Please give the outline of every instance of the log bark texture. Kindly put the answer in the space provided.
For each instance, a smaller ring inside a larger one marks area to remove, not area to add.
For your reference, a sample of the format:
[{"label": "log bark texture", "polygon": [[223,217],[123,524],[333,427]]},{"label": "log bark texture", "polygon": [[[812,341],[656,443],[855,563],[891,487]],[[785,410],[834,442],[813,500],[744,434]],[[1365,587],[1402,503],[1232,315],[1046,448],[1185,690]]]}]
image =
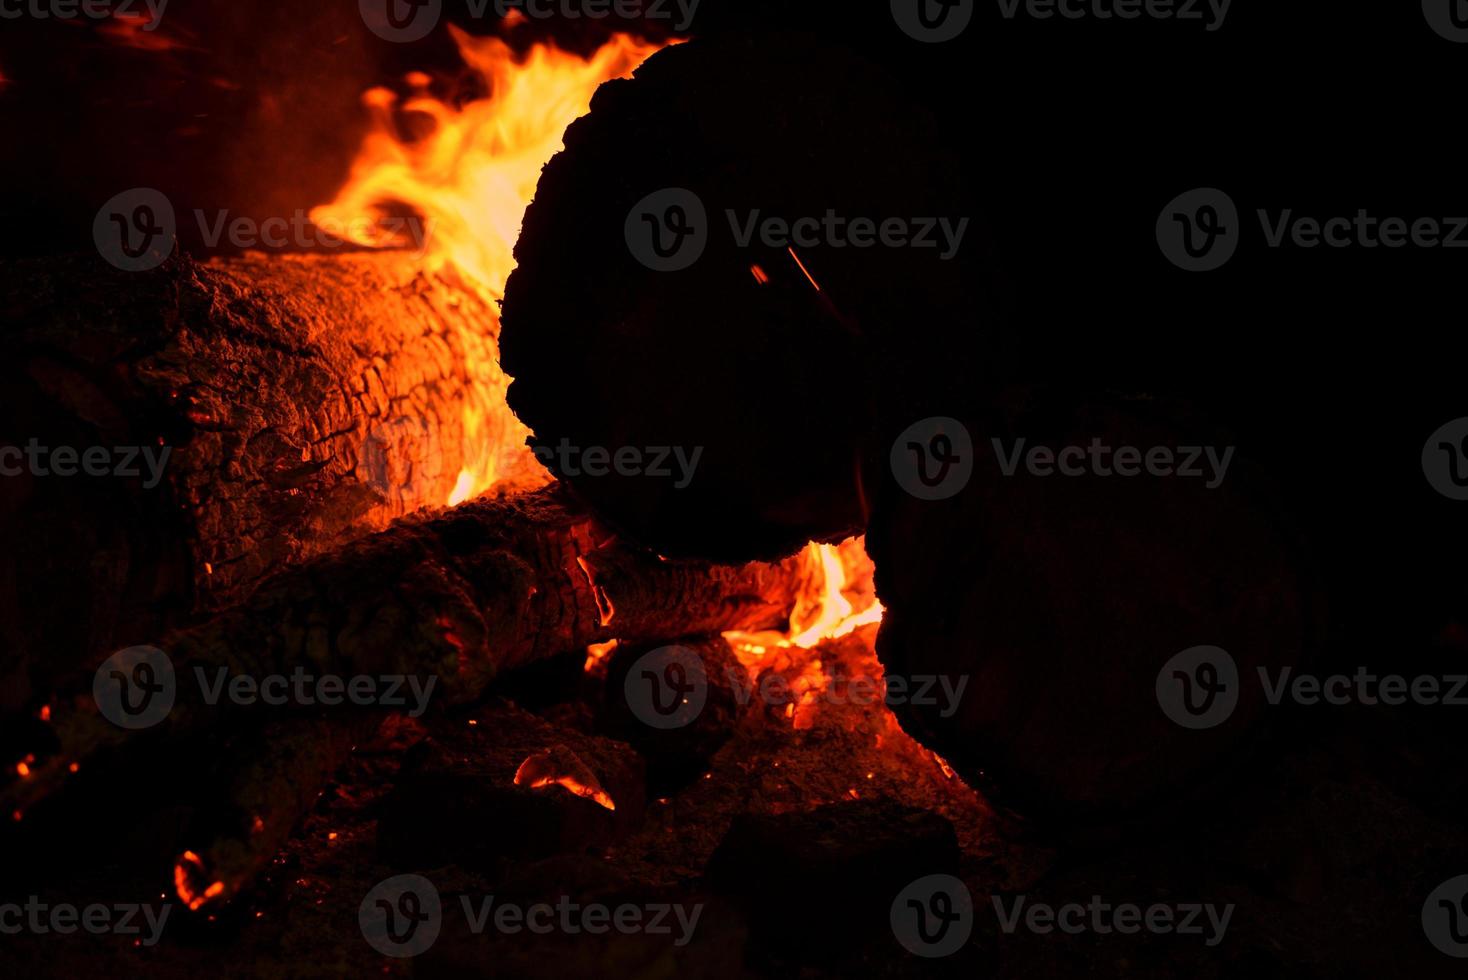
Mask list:
[{"label": "log bark texture", "polygon": [[461,469],[478,462],[519,486],[545,482],[522,448],[488,460],[500,447],[524,441],[509,413],[480,412],[479,429],[466,430],[466,418],[503,402],[504,381],[495,361],[495,312],[449,274],[429,277],[407,253],[362,254],[251,257],[200,264],[180,257],[151,272],[122,273],[94,256],[17,262],[0,275],[6,411],[0,414],[0,447],[138,447],[169,452],[158,485],[146,488],[149,470],[137,459],[140,476],[39,475],[32,467],[0,481],[0,535],[9,545],[0,559],[0,638],[7,650],[3,706],[25,703],[31,684],[44,691],[58,672],[175,626],[186,616],[234,603],[271,571],[326,552],[422,507],[447,503]]},{"label": "log bark texture", "polygon": [[[228,716],[262,709],[232,706],[227,697],[208,704],[200,671],[214,684],[219,672],[257,679],[303,671],[310,677],[404,676],[432,683],[431,706],[474,701],[500,673],[614,637],[630,644],[725,631],[783,628],[799,594],[824,572],[799,555],[776,564],[720,566],[697,560],[666,560],[611,536],[559,487],[499,500],[482,498],[454,509],[405,518],[389,529],[270,577],[246,600],[198,625],[166,634],[157,644],[172,665],[176,701],[162,724],[172,736],[227,723]],[[12,775],[0,798],[7,810],[25,811],[54,793],[68,778],[69,766],[126,742],[126,735],[98,712],[97,702],[79,692],[55,702],[48,715],[55,748],[25,748],[36,755],[25,778]]]}]

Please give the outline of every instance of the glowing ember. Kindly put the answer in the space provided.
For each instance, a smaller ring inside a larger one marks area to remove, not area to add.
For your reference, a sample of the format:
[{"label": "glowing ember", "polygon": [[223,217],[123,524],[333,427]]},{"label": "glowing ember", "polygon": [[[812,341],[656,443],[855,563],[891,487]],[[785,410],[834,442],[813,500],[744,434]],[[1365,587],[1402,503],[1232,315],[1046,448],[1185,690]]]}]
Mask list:
[{"label": "glowing ember", "polygon": [[615,614],[615,609],[611,600],[606,593],[596,582],[592,574],[590,566],[584,557],[578,556],[576,560],[592,591],[593,598],[598,609],[601,626],[608,626],[612,621]]},{"label": "glowing ember", "polygon": [[175,866],[174,874],[175,888],[179,898],[191,910],[197,910],[210,900],[222,894],[224,890],[224,884],[216,880],[203,889],[198,889],[197,882],[208,877],[202,858],[191,850],[183,852]]},{"label": "glowing ember", "polygon": [[[373,121],[346,183],[333,202],[312,209],[311,220],[328,227],[353,229],[355,243],[375,248],[391,237],[384,219],[406,207],[417,212],[427,233],[424,269],[433,274],[451,266],[494,307],[514,266],[512,250],[544,164],[560,149],[566,126],[588,111],[592,94],[601,83],[627,75],[661,46],[618,34],[586,59],[548,44],[535,45],[519,60],[505,42],[493,37],[476,38],[450,25],[450,31],[466,64],[481,76],[488,96],[455,107],[429,94],[430,77],[417,71],[404,78],[412,93],[405,99],[382,87],[368,91],[363,99]],[[497,349],[485,357],[475,356],[469,365],[473,396],[464,408],[463,448],[466,465],[448,503],[457,504],[490,488],[507,473],[534,472],[542,484],[550,479],[524,444],[529,431],[511,416],[504,396],[510,380],[499,368]],[[407,117],[433,124],[427,135],[406,138],[398,124]],[[483,338],[475,338],[464,350],[480,351]],[[497,337],[498,324],[485,324],[483,332]]]},{"label": "glowing ember", "polygon": [[558,785],[578,796],[592,800],[608,810],[616,810],[614,801],[602,788],[595,776],[578,756],[560,745],[552,749],[530,755],[518,768],[514,778],[515,785],[536,789],[554,785]]},{"label": "glowing ember", "polygon": [[587,647],[587,656],[583,670],[590,673],[605,663],[606,659],[618,645],[619,641],[614,639],[604,643],[592,644]]}]

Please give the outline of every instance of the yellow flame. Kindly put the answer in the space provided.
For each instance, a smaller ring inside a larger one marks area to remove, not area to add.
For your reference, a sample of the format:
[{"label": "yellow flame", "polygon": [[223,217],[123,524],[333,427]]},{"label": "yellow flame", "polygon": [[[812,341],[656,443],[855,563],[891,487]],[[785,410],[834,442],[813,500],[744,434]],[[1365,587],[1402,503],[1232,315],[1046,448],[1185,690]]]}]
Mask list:
[{"label": "yellow flame", "polygon": [[[362,99],[371,116],[370,127],[345,184],[331,203],[312,208],[311,219],[368,248],[389,245],[421,247],[424,270],[435,274],[452,265],[493,311],[514,266],[512,250],[544,164],[561,148],[565,128],[588,111],[592,95],[601,83],[627,75],[662,46],[619,33],[586,58],[540,43],[519,58],[500,38],[472,36],[450,25],[452,36],[466,65],[481,77],[487,96],[457,106],[429,94],[430,77],[415,71],[404,79],[413,93],[404,99],[386,88],[370,89]],[[459,342],[468,363],[470,396],[463,409],[462,449],[465,466],[448,501],[453,505],[484,491],[511,473],[530,472],[542,483],[550,478],[524,445],[528,430],[511,415],[504,396],[510,381],[498,367],[498,322],[465,327]],[[418,214],[421,241],[387,231],[400,225],[386,221],[405,207]],[[405,117],[430,122],[428,134],[406,139],[398,128]]]}]

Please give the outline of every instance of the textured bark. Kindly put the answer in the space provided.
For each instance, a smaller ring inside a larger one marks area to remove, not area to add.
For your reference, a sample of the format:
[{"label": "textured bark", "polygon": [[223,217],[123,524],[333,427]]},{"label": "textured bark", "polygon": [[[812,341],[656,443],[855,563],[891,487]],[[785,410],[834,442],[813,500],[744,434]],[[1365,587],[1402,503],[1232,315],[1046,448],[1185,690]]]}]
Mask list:
[{"label": "textured bark", "polygon": [[[0,638],[8,652],[4,704],[24,703],[28,681],[43,689],[58,671],[159,633],[191,613],[231,604],[270,571],[324,552],[422,507],[446,503],[471,452],[482,456],[523,441],[523,432],[502,407],[504,382],[494,360],[497,326],[495,312],[450,276],[426,276],[408,254],[253,257],[201,265],[182,258],[148,273],[123,273],[94,257],[14,263],[0,277],[0,305],[6,325],[4,379],[9,406],[0,418],[1,445],[166,447],[171,450],[160,485],[145,490],[142,477],[19,477],[0,480],[0,536],[9,546],[0,561]],[[530,487],[545,480],[521,448],[487,463],[512,482]],[[465,410],[496,406],[479,429],[466,431]]]},{"label": "textured bark", "polygon": [[[667,561],[610,536],[555,487],[502,500],[480,499],[451,510],[406,518],[390,528],[272,577],[243,602],[199,625],[167,634],[157,645],[170,657],[178,687],[174,708],[164,724],[179,735],[245,709],[206,704],[195,678],[196,669],[260,678],[302,670],[312,677],[405,676],[434,681],[433,705],[474,701],[501,672],[614,638],[633,643],[726,630],[754,630],[784,627],[797,593],[823,572],[798,556],[779,563],[723,567],[695,560]],[[64,783],[69,765],[122,741],[120,731],[97,713],[95,702],[84,696],[60,700],[52,707],[50,727],[60,745],[0,793],[5,808],[25,811]]]}]

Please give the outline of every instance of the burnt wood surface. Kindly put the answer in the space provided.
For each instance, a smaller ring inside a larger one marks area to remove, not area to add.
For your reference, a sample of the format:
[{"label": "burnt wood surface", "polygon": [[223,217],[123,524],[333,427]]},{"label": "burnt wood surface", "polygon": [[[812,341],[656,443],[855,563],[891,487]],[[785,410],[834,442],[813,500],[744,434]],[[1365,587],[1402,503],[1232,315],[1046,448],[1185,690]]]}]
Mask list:
[{"label": "burnt wood surface", "polygon": [[[210,706],[195,679],[195,670],[258,678],[303,670],[312,676],[402,676],[434,681],[433,703],[462,704],[480,697],[492,681],[507,671],[615,638],[634,643],[724,631],[784,628],[796,597],[820,571],[798,556],[776,564],[717,565],[697,560],[665,560],[610,535],[562,490],[553,487],[501,500],[484,498],[450,510],[406,518],[387,530],[275,575],[240,603],[197,625],[166,634],[156,643],[173,664],[178,698],[163,728],[179,735],[221,724],[232,712],[225,700]],[[15,757],[36,754],[27,776],[11,774],[0,796],[7,810],[25,811],[64,785],[71,764],[126,745],[127,735],[98,712],[89,675],[58,695],[43,726],[14,750]]]},{"label": "burnt wood surface", "polygon": [[[412,255],[386,253],[239,258],[201,264],[180,257],[151,272],[122,273],[95,256],[11,262],[0,275],[7,411],[0,415],[0,444],[21,447],[140,447],[169,453],[157,486],[147,487],[149,467],[134,457],[140,476],[39,476],[29,471],[0,481],[0,640],[8,649],[1,705],[14,708],[69,668],[238,599],[271,571],[325,552],[421,507],[446,504],[465,460],[463,408],[473,399],[502,399],[475,369],[492,362],[497,321],[489,308],[450,276],[427,276]],[[519,457],[523,469],[503,474],[540,483],[533,461]],[[501,438],[491,418],[485,441]]]}]

